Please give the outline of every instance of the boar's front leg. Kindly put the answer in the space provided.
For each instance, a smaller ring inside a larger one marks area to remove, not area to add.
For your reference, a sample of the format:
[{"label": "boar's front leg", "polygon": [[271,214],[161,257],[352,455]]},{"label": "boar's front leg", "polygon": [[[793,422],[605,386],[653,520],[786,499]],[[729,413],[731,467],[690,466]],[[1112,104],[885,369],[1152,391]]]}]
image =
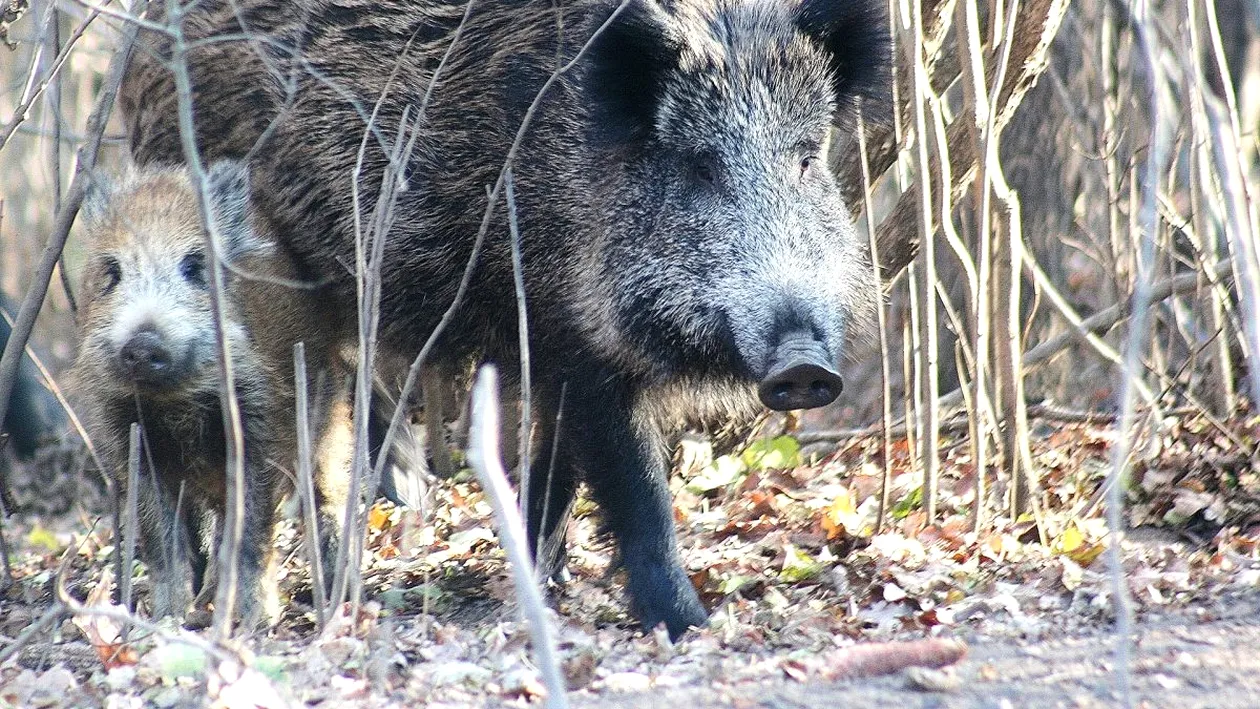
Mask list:
[{"label": "boar's front leg", "polygon": [[671,639],[677,639],[689,628],[705,625],[708,616],[680,562],[672,512],[672,501],[668,486],[668,458],[662,432],[645,417],[636,416],[636,395],[632,385],[602,370],[593,376],[569,380],[560,440],[562,457],[584,473],[592,494],[602,510],[606,528],[615,537],[626,576],[632,611],[647,630],[664,621]]},{"label": "boar's front leg", "polygon": [[148,566],[152,587],[152,615],[156,618],[171,616],[182,618],[188,610],[192,598],[190,588],[192,572],[191,564],[193,539],[187,500],[180,500],[177,487],[168,478],[149,470],[147,465],[142,465],[138,482],[137,499],[140,557]]}]

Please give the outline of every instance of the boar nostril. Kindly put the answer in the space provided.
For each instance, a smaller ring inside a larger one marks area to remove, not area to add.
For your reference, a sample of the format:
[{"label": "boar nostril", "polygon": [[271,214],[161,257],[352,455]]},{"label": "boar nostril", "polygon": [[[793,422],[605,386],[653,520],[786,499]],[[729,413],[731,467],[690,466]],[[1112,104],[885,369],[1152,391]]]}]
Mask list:
[{"label": "boar nostril", "polygon": [[839,375],[828,368],[813,362],[796,360],[781,368],[777,368],[760,383],[759,394],[764,405],[775,410],[787,410],[817,408],[828,404],[835,400],[841,391],[842,383]]},{"label": "boar nostril", "polygon": [[119,353],[120,364],[125,375],[134,380],[149,383],[157,382],[168,374],[172,362],[170,353],[157,333],[150,331],[143,331],[133,336],[123,347]]},{"label": "boar nostril", "polygon": [[839,396],[843,387],[842,380],[830,363],[825,349],[820,342],[806,338],[794,337],[784,339],[775,350],[768,373],[759,384],[758,392],[762,403],[770,409],[785,410],[817,408],[829,404]]}]

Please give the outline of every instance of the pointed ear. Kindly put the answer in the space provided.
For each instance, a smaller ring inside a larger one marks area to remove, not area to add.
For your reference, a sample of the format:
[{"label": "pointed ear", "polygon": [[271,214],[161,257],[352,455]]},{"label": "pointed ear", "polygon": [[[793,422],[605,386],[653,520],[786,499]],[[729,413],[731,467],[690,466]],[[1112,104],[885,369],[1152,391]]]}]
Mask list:
[{"label": "pointed ear", "polygon": [[110,202],[115,190],[115,185],[111,177],[102,171],[94,170],[87,175],[87,188],[80,209],[82,216],[89,222],[96,222],[103,218],[108,211]]},{"label": "pointed ear", "polygon": [[235,160],[220,160],[210,165],[206,173],[205,185],[208,201],[211,206],[223,242],[224,254],[229,260],[266,248],[266,243],[255,235],[250,219],[250,180],[247,163]]},{"label": "pointed ear", "polygon": [[[677,66],[682,42],[673,20],[655,0],[630,0],[623,8],[620,2],[608,2],[608,11],[600,17],[609,22],[587,51],[582,87],[586,102],[592,112],[597,142],[617,144],[642,140],[651,132],[659,106],[666,73]],[[599,27],[604,23],[598,20],[593,27]]]},{"label": "pointed ear", "polygon": [[886,122],[891,119],[891,41],[886,6],[884,0],[803,0],[796,13],[796,22],[799,30],[819,44],[831,58],[831,67],[837,104],[837,122],[844,124],[855,122],[857,105],[861,102],[864,119],[869,122]]}]

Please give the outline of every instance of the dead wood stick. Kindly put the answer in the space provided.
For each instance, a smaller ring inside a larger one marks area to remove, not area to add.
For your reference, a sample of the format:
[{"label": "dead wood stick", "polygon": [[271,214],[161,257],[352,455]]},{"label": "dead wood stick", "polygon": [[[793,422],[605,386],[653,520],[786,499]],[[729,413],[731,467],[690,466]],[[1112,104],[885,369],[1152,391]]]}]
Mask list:
[{"label": "dead wood stick", "polygon": [[552,709],[568,707],[563,677],[560,671],[553,635],[539,588],[535,579],[524,526],[515,495],[508,483],[499,452],[500,443],[497,368],[493,365],[483,365],[480,370],[473,388],[470,435],[467,456],[485,491],[492,501],[499,524],[500,543],[507,553],[512,566],[516,594],[523,614],[529,623],[535,656],[547,690],[546,705]]},{"label": "dead wood stick", "polygon": [[295,414],[298,440],[297,473],[297,489],[301,503],[305,542],[308,548],[312,594],[318,631],[322,633],[325,626],[327,613],[318,521],[313,478],[312,447],[305,342],[299,342],[294,344]]},{"label": "dead wood stick", "polygon": [[933,638],[911,641],[861,644],[836,650],[827,654],[821,674],[829,680],[864,678],[891,674],[910,667],[922,667],[939,668],[957,663],[966,656],[968,648],[962,640]]},{"label": "dead wood stick", "polygon": [[[121,605],[128,611],[134,610],[132,603],[132,573],[135,556],[138,521],[138,493],[141,462],[141,424],[133,422],[130,427],[129,438],[127,478],[127,487],[122,517],[124,527],[122,535],[116,542],[121,548],[123,573],[119,578],[120,597]],[[172,528],[176,528],[178,522],[172,521]]]}]

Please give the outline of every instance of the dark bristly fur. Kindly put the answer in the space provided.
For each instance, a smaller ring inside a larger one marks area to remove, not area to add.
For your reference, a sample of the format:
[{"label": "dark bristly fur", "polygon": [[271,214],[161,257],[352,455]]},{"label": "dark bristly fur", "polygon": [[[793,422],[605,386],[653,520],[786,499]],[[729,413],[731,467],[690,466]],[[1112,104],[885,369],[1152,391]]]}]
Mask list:
[{"label": "dark bristly fur", "polygon": [[[546,94],[521,147],[514,169],[530,324],[536,432],[534,480],[527,511],[532,536],[542,540],[544,570],[562,565],[568,514],[578,480],[586,481],[618,543],[635,614],[648,627],[663,621],[675,637],[707,617],[679,561],[666,478],[668,444],[681,421],[750,414],[758,408],[755,392],[784,336],[803,337],[833,362],[875,293],[862,243],[824,165],[830,126],[846,124],[859,97],[869,105],[883,93],[887,49],[881,0],[630,0],[580,62]],[[275,219],[280,237],[315,271],[335,280],[342,313],[353,313],[354,220],[350,181],[369,109],[387,91],[360,184],[370,205],[385,162],[384,136],[393,136],[404,107],[421,107],[431,77],[464,11],[464,0],[245,0],[198,3],[187,29],[191,39],[245,30],[266,41],[220,40],[191,53],[199,144],[209,157],[252,157],[256,202]],[[381,317],[383,346],[406,357],[417,351],[451,302],[482,219],[488,185],[494,184],[520,123],[546,78],[571,59],[619,5],[618,0],[498,0],[478,2],[424,112],[422,137],[410,162],[386,257]],[[471,358],[500,362],[510,372],[517,358],[516,311],[504,208],[500,205],[467,298],[437,348],[437,363],[457,367]],[[134,154],[139,161],[174,160],[180,155],[171,76],[156,58],[168,53],[161,37],[148,36],[148,50],[139,53],[123,96]],[[561,431],[550,430],[562,405]],[[398,62],[397,81],[384,85]]]},{"label": "dark bristly fur", "polygon": [[[130,423],[140,421],[145,436],[139,485],[139,550],[153,580],[152,609],[155,616],[186,614],[195,595],[201,609],[214,597],[213,557],[225,507],[225,442],[213,321],[204,271],[208,263],[194,189],[185,169],[152,167],[130,173],[114,185],[101,186],[85,203],[87,262],[82,288],[82,344],[73,372],[74,388],[87,427],[107,473],[126,486]],[[250,217],[248,176],[242,164],[221,161],[211,169],[206,187],[222,237],[222,254],[232,265],[224,284],[230,311],[224,313],[245,437],[246,500],[239,577],[238,616],[249,628],[276,620],[280,606],[271,565],[274,517],[279,499],[290,487],[296,451],[292,347],[300,339],[307,343],[313,381],[332,381],[331,373],[319,369],[334,361],[332,341],[315,326],[328,318],[318,309],[318,291],[291,285],[299,276],[288,256],[271,240],[262,220]],[[344,429],[349,423],[343,417],[325,416],[326,428],[312,431],[319,441],[317,491],[323,505],[319,524],[325,557],[336,548],[336,514],[344,504],[348,454]],[[161,348],[164,365],[140,378],[125,358],[138,337]],[[325,409],[332,392],[321,390]]]}]

